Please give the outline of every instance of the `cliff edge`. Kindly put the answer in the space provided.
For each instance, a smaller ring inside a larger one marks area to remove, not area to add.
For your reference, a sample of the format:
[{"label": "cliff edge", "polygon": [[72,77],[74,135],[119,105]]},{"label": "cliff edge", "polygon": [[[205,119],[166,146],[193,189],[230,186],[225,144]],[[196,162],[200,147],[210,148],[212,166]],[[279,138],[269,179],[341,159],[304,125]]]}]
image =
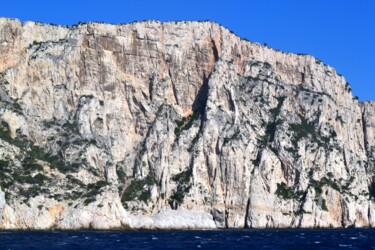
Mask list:
[{"label": "cliff edge", "polygon": [[311,56],[286,53],[242,39],[214,22],[167,22],[149,21],[120,25],[97,23],[83,23],[68,27],[0,18],[0,216],[0,229],[157,228],[208,228],[375,227],[375,180],[374,176],[375,152],[375,106],[373,102],[360,103],[352,95],[349,84],[334,69]]}]

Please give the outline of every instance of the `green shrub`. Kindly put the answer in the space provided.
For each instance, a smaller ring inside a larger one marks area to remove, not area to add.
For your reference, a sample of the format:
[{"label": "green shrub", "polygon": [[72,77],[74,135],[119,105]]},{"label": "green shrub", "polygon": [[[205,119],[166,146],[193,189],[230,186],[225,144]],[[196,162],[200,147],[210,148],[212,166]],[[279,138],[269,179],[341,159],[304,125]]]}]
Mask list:
[{"label": "green shrub", "polygon": [[126,175],[122,167],[118,165],[116,165],[116,172],[118,177],[120,181],[124,181],[126,176]]},{"label": "green shrub", "polygon": [[369,199],[371,199],[375,200],[375,181],[372,181],[370,185],[368,187]]},{"label": "green shrub", "polygon": [[33,177],[34,182],[33,184],[41,185],[45,184],[43,183],[48,180],[48,179],[49,178],[44,175],[40,173],[39,173]]},{"label": "green shrub", "polygon": [[63,128],[68,130],[76,134],[79,134],[79,129],[76,123],[75,122],[69,123],[71,122],[65,122],[67,123],[63,124]]},{"label": "green shrub", "polygon": [[183,117],[182,120],[175,120],[176,126],[174,132],[176,136],[179,136],[180,133],[185,130],[189,130],[192,126],[193,125],[195,120],[199,119],[199,112],[194,112],[194,113],[190,115],[187,117]]},{"label": "green shrub", "polygon": [[259,141],[262,147],[265,148],[267,145],[270,139],[270,135],[269,134],[265,134],[262,136],[260,136]]},{"label": "green shrub", "polygon": [[148,201],[151,197],[151,193],[149,189],[149,187],[157,183],[154,177],[150,175],[147,176],[147,177],[141,180],[132,180],[130,184],[125,190],[122,196],[122,202],[125,203],[129,201],[137,200],[142,201],[145,203],[149,202]]},{"label": "green shrub", "polygon": [[37,195],[41,194],[41,188],[39,186],[35,185],[27,189],[20,189],[19,194],[21,196],[26,198],[27,201],[29,198],[39,196]]},{"label": "green shrub", "polygon": [[190,191],[191,185],[190,183],[192,175],[192,170],[189,169],[173,176],[171,179],[177,184],[177,189],[173,191],[173,192],[170,198],[172,199],[170,200],[174,200],[179,204],[181,204],[183,201],[186,193],[187,193]]},{"label": "green shrub", "polygon": [[96,198],[94,197],[90,197],[84,200],[84,205],[86,206],[90,204],[91,203],[96,201]]},{"label": "green shrub", "polygon": [[8,160],[4,160],[0,159],[0,172],[8,172],[10,171],[9,166],[10,162]]},{"label": "green shrub", "polygon": [[189,182],[190,182],[190,180],[192,176],[192,172],[191,170],[188,170],[184,171],[178,174],[174,175],[171,179],[175,182],[179,184],[185,184]]},{"label": "green shrub", "polygon": [[98,190],[108,185],[110,185],[110,183],[106,181],[101,180],[99,181],[98,181],[95,183],[88,184],[87,187],[90,189],[96,189]]},{"label": "green shrub", "polygon": [[284,199],[292,199],[294,195],[292,189],[286,185],[287,184],[283,182],[281,183],[277,183],[277,186],[276,195]]},{"label": "green shrub", "polygon": [[275,117],[280,113],[282,105],[283,105],[284,101],[287,98],[285,97],[277,97],[278,103],[277,107],[276,107],[272,109],[270,109],[270,113]]},{"label": "green shrub", "polygon": [[70,183],[74,184],[72,185],[77,185],[82,188],[82,187],[86,186],[85,185],[81,180],[77,179],[73,176],[69,174],[65,177],[70,181]]},{"label": "green shrub", "polygon": [[320,145],[321,141],[319,139],[319,135],[316,133],[315,128],[313,124],[308,122],[303,116],[300,116],[301,122],[300,124],[290,124],[290,129],[288,130],[293,131],[294,135],[292,142],[294,148],[298,148],[298,142],[303,138],[311,138],[312,140]]},{"label": "green shrub", "polygon": [[0,126],[0,138],[5,141],[9,143],[12,141],[12,140],[9,129],[8,128],[6,124],[4,123],[3,122]]},{"label": "green shrub", "polygon": [[23,168],[26,169],[33,171],[43,171],[43,167],[37,163],[36,164],[35,158],[33,158],[28,156],[23,159],[22,164]]},{"label": "green shrub", "polygon": [[305,194],[307,192],[301,191],[292,191],[294,190],[290,187],[288,187],[286,183],[282,182],[281,183],[277,183],[277,188],[276,192],[275,192],[277,196],[286,200],[289,199],[296,199],[301,200],[301,199]]},{"label": "green shrub", "polygon": [[102,193],[102,188],[108,185],[110,185],[110,183],[106,181],[98,181],[95,183],[91,183],[87,185],[87,194],[86,192],[85,197],[91,198]]},{"label": "green shrub", "polygon": [[176,190],[176,192],[175,190],[171,196],[171,199],[177,201],[178,205],[179,204],[183,203],[185,195],[185,192],[183,190],[179,189]]},{"label": "green shrub", "polygon": [[326,203],[326,200],[324,199],[322,199],[321,204],[321,209],[325,211],[329,211],[328,210]]}]

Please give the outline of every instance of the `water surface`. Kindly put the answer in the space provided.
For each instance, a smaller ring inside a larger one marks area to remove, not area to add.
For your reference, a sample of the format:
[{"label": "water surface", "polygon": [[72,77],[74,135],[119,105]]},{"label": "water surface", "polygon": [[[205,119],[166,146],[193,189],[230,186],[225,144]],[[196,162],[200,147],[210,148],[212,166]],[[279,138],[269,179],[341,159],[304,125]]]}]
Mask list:
[{"label": "water surface", "polygon": [[375,249],[375,229],[346,229],[324,230],[294,229],[292,230],[239,230],[185,231],[181,230],[173,231],[0,231],[0,249],[67,249],[71,250],[76,249],[124,249],[302,249]]}]

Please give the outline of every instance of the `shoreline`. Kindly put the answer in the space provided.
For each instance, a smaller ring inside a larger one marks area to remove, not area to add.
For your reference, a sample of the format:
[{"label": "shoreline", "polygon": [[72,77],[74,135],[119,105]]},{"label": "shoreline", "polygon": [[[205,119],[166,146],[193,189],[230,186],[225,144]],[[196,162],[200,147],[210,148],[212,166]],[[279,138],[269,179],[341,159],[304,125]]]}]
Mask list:
[{"label": "shoreline", "polygon": [[44,229],[0,229],[0,233],[25,232],[44,232],[48,233],[59,232],[119,232],[171,232],[184,231],[188,232],[201,231],[297,231],[301,230],[310,231],[333,231],[342,230],[346,231],[355,230],[375,230],[375,228],[371,227],[351,227],[345,228],[342,227],[338,228],[227,228],[205,229],[155,229],[117,229],[119,228],[113,229],[76,229],[78,230],[70,229]]}]

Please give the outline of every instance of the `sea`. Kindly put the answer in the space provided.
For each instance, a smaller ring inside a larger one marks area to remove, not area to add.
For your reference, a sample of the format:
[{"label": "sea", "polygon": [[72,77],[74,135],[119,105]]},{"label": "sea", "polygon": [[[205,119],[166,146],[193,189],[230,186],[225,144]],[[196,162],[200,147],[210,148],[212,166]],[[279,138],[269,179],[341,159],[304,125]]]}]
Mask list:
[{"label": "sea", "polygon": [[282,230],[192,230],[156,231],[0,231],[0,249],[67,249],[71,250],[76,249],[112,249],[201,249],[307,249],[375,249],[375,229],[321,229],[317,230],[307,229],[284,229]]}]

